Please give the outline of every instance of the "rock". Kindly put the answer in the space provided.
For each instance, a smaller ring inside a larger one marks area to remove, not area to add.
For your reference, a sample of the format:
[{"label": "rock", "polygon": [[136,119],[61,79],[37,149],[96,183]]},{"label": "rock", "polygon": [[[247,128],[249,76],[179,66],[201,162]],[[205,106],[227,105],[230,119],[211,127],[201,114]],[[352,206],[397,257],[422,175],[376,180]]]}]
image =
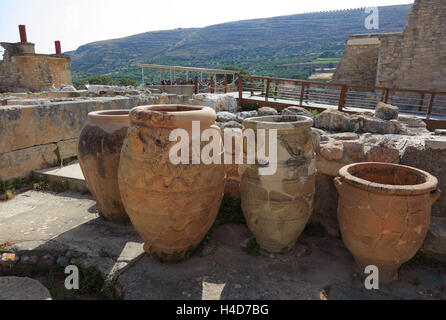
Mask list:
[{"label": "rock", "polygon": [[288,107],[282,111],[282,115],[293,115],[304,116],[309,117],[313,119],[315,118],[313,114],[311,112],[304,108],[300,107]]},{"label": "rock", "polygon": [[326,110],[319,115],[315,120],[315,127],[321,129],[331,131],[336,131],[353,132],[353,126],[351,118],[348,114],[335,110]]},{"label": "rock", "polygon": [[236,117],[236,121],[240,122],[238,123],[243,123],[244,120],[250,118],[256,117],[258,116],[258,112],[256,111],[245,111],[243,112],[237,113]]},{"label": "rock", "polygon": [[343,147],[343,143],[340,141],[333,141],[321,146],[321,150],[320,152],[321,156],[330,161],[335,160],[341,160],[343,157],[344,151]]},{"label": "rock", "polygon": [[237,112],[238,106],[236,98],[232,95],[228,94],[218,94],[202,93],[193,95],[193,105],[201,105],[210,107],[217,112],[226,111],[234,113]]},{"label": "rock", "polygon": [[[437,139],[433,140],[420,137],[421,138],[408,140],[401,157],[401,164],[418,168],[428,172],[438,178],[439,184],[438,188],[443,191],[446,191],[446,170],[443,169],[446,167],[446,149],[441,149],[441,143],[436,143],[432,141],[438,140],[442,140],[442,137],[434,137]],[[446,217],[446,192],[444,192],[443,192],[439,200],[432,206],[432,215],[435,216]]]},{"label": "rock", "polygon": [[332,139],[345,141],[358,140],[359,140],[360,136],[358,134],[350,132],[345,132],[343,133],[339,133],[331,135],[330,136]]},{"label": "rock", "polygon": [[273,108],[268,107],[265,107],[258,109],[258,116],[274,116],[279,114],[277,110]]},{"label": "rock", "polygon": [[240,123],[236,121],[228,121],[230,122],[220,123],[219,125],[221,130],[224,130],[228,128],[243,129],[243,125]]},{"label": "rock", "polygon": [[367,116],[361,115],[357,115],[352,117],[352,127],[354,132],[370,133],[383,134],[399,134],[402,129],[402,124],[395,120],[387,121],[382,120],[378,118]]},{"label": "rock", "polygon": [[431,217],[431,223],[424,245],[424,249],[425,253],[434,258],[438,260],[442,261],[446,263],[446,217]]},{"label": "rock", "polygon": [[423,119],[413,116],[404,116],[400,115],[398,118],[398,121],[402,123],[407,125],[407,127],[412,128],[422,128],[426,129],[427,127],[426,123],[423,120]]},{"label": "rock", "polygon": [[435,129],[435,134],[437,135],[446,136],[446,130],[444,129],[437,129],[436,131]]},{"label": "rock", "polygon": [[348,158],[349,162],[353,163],[356,162],[363,162],[364,160],[364,144],[363,142],[358,140],[353,140],[355,141],[343,141],[344,153]]},{"label": "rock", "polygon": [[225,123],[231,121],[236,121],[236,115],[232,113],[228,112],[221,112],[217,113],[217,122],[220,122]]},{"label": "rock", "polygon": [[30,278],[8,277],[0,277],[0,300],[52,300],[51,296],[47,288],[46,288],[38,281]]},{"label": "rock", "polygon": [[367,162],[376,162],[395,163],[399,163],[400,156],[400,152],[398,146],[395,141],[387,138],[384,138],[377,143],[373,145],[365,145],[365,157]]},{"label": "rock", "polygon": [[67,92],[73,92],[77,91],[75,87],[71,85],[66,85],[62,84],[60,88],[60,91]]},{"label": "rock", "polygon": [[375,112],[375,117],[376,117],[383,120],[397,120],[399,116],[399,109],[397,106],[389,105],[391,104],[386,104],[382,102],[378,102]]},{"label": "rock", "polygon": [[440,150],[438,151],[445,150],[446,150],[446,139],[436,138],[438,139],[433,138],[431,139],[426,139],[425,142],[426,148],[434,150]]}]

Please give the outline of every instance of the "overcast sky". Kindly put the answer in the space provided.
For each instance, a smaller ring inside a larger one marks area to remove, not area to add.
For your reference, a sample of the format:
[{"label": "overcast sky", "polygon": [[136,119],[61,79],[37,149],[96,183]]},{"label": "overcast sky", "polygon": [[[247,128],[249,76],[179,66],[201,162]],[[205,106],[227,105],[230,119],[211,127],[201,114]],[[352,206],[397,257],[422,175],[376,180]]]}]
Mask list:
[{"label": "overcast sky", "polygon": [[18,24],[27,24],[28,41],[36,43],[36,52],[41,53],[54,53],[54,40],[61,40],[63,51],[75,50],[81,45],[91,42],[123,37],[149,31],[172,29],[176,28],[201,27],[225,22],[249,19],[318,11],[375,6],[414,3],[410,0],[266,0],[226,0],[222,1],[208,0],[66,0],[0,0],[0,42],[19,42]]}]

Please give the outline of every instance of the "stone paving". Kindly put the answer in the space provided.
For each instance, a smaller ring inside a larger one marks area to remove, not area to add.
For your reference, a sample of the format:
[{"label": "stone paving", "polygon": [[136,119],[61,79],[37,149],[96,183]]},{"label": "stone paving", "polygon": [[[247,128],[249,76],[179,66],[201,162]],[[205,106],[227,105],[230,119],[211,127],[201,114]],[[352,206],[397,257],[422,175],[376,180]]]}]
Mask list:
[{"label": "stone paving", "polygon": [[423,266],[405,265],[400,272],[401,281],[373,292],[365,290],[360,276],[354,273],[353,259],[341,240],[335,238],[302,236],[298,245],[293,251],[283,255],[270,256],[263,254],[259,256],[248,255],[240,246],[253,236],[243,224],[225,224],[215,229],[210,238],[199,252],[190,260],[176,264],[163,264],[142,252],[142,241],[131,226],[116,226],[102,220],[96,212],[95,203],[91,197],[70,192],[59,194],[48,192],[29,191],[7,202],[0,202],[0,243],[4,245],[3,264],[11,263],[11,256],[16,255],[14,263],[31,263],[76,264],[86,267],[94,264],[106,275],[111,276],[115,280],[118,293],[125,299],[165,299],[208,300],[231,299],[266,300],[275,299],[286,300],[301,299],[308,300],[331,299],[335,300],[362,299],[446,299],[446,274]]}]

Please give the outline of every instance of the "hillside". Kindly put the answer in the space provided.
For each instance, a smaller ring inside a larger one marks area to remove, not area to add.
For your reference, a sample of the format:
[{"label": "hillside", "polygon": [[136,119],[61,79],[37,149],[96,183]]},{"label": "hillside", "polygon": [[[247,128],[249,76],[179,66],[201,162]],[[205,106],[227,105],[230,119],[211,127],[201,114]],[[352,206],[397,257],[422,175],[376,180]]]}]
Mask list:
[{"label": "hillside", "polygon": [[219,68],[226,66],[235,66],[248,70],[254,74],[296,78],[308,77],[313,69],[311,62],[319,58],[339,58],[343,52],[345,41],[351,34],[396,32],[403,31],[411,5],[392,6],[380,7],[380,30],[368,30],[364,26],[364,21],[367,16],[363,9],[358,9],[293,15],[226,23],[201,28],[148,32],[129,37],[92,43],[79,47],[76,51],[67,53],[72,56],[72,71],[75,79],[98,74],[111,74],[116,78],[124,76],[139,80],[140,74],[135,63],[150,63]]}]

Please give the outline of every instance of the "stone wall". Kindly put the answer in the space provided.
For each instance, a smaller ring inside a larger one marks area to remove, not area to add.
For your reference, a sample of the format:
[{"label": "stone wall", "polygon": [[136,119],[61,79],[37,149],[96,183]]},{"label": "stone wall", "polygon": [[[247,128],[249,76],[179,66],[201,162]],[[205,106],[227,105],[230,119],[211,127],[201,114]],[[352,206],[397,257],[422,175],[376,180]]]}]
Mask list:
[{"label": "stone wall", "polygon": [[376,81],[377,69],[380,41],[378,37],[372,35],[363,37],[353,36],[346,42],[346,48],[339,65],[333,77],[333,82],[347,84],[359,84],[369,86],[374,86]]},{"label": "stone wall", "polygon": [[346,44],[346,49],[334,77],[334,82],[361,85],[416,89],[446,91],[446,33],[446,0],[433,1],[429,0],[416,0],[408,17],[408,23],[403,33],[365,35],[359,35],[350,37]]},{"label": "stone wall", "polygon": [[401,49],[401,61],[400,66],[397,70],[395,78],[394,86],[407,88],[431,90],[446,91],[446,0],[416,0],[412,10],[408,18],[408,24],[403,34]]},{"label": "stone wall", "polygon": [[71,72],[71,58],[66,55],[52,55],[34,54],[34,44],[22,43],[15,44],[1,43],[6,50],[2,61],[0,61],[0,92],[17,91],[23,90],[38,91],[47,90],[53,86],[57,88],[63,84],[72,85]]},{"label": "stone wall", "polygon": [[401,50],[403,35],[402,33],[395,33],[380,38],[381,42],[378,62],[376,84],[378,86],[390,87],[394,87],[395,85],[394,81],[396,80],[396,72],[400,66],[401,58]]},{"label": "stone wall", "polygon": [[[33,99],[23,100],[11,98],[5,101],[9,104],[0,107],[0,180],[11,180],[15,178],[28,176],[34,170],[54,166],[55,161],[67,159],[77,156],[77,140],[80,133],[87,120],[88,113],[99,110],[130,109],[139,105],[189,103],[186,96],[166,95],[144,95],[109,97],[58,99]],[[21,101],[25,105],[20,105]]]}]

